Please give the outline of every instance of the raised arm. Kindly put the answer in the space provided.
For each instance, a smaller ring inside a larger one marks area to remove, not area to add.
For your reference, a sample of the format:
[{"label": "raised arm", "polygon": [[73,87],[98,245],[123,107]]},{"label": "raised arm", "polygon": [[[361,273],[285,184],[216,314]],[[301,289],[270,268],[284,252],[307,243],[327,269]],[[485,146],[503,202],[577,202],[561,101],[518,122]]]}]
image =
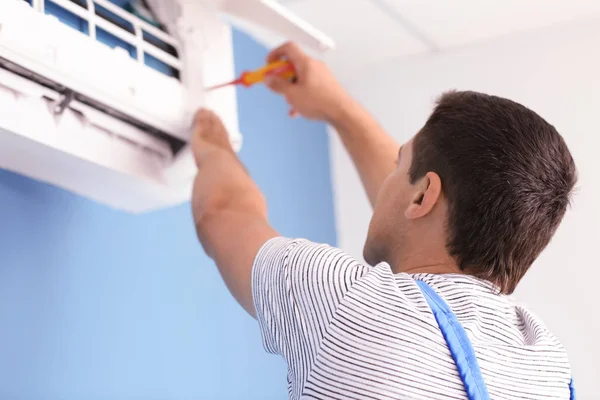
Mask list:
[{"label": "raised arm", "polygon": [[230,292],[246,311],[255,316],[252,296],[251,279],[253,262],[260,248],[269,240],[278,235],[268,222],[266,204],[261,192],[250,177],[231,147],[226,130],[219,118],[210,111],[202,110],[195,117],[192,144],[198,171],[194,184],[192,199],[192,210],[198,236],[202,245],[208,256],[214,260]]},{"label": "raised arm", "polygon": [[381,185],[388,175],[394,170],[398,152],[400,146],[358,102],[351,98],[324,63],[311,58],[293,43],[287,43],[270,53],[267,61],[273,61],[284,58],[292,62],[296,69],[297,79],[294,84],[280,78],[272,78],[267,83],[272,90],[284,96],[292,108],[292,114],[300,114],[307,118],[326,121],[336,129],[358,172],[371,204],[374,205]]}]

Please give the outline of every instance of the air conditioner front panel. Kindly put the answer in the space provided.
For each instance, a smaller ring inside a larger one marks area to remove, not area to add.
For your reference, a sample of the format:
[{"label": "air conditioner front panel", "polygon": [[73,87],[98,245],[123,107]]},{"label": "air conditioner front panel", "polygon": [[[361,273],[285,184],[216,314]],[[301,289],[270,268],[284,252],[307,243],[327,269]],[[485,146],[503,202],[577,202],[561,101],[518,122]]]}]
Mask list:
[{"label": "air conditioner front panel", "polygon": [[53,17],[40,13],[21,0],[3,0],[0,4],[0,56],[12,62],[78,93],[116,110],[120,111],[161,131],[185,141],[189,140],[189,132],[183,121],[183,116],[190,115],[185,103],[185,88],[177,79],[162,74],[131,58],[127,52],[120,48],[113,49],[62,23]]}]

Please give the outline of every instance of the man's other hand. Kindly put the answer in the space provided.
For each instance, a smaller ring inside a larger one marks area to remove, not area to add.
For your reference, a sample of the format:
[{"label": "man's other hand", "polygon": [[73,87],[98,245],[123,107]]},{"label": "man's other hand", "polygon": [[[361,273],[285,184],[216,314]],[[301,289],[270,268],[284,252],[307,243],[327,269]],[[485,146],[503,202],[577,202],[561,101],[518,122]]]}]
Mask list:
[{"label": "man's other hand", "polygon": [[205,109],[200,109],[195,115],[193,123],[193,131],[191,139],[191,144],[197,166],[200,166],[205,158],[214,151],[218,150],[234,152],[230,142],[228,133],[221,119],[212,111]]},{"label": "man's other hand", "polygon": [[285,59],[292,63],[296,71],[296,81],[293,83],[283,78],[276,76],[269,77],[264,81],[270,89],[284,96],[292,108],[291,115],[300,114],[306,118],[333,122],[340,116],[345,104],[349,100],[349,96],[324,63],[310,57],[305,53],[294,43],[289,42],[270,52],[267,58],[267,63]]}]

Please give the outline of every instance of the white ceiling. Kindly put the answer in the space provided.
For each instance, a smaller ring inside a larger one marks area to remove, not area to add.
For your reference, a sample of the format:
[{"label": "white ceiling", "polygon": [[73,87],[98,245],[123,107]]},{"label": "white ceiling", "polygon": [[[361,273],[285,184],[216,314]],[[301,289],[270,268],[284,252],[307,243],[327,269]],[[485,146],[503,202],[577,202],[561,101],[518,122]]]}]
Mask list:
[{"label": "white ceiling", "polygon": [[282,4],[317,28],[333,38],[337,48],[325,56],[326,60],[340,76],[348,76],[371,65],[400,57],[433,52],[505,35],[550,28],[554,26],[575,23],[582,20],[598,19],[600,24],[600,0],[279,0]]}]

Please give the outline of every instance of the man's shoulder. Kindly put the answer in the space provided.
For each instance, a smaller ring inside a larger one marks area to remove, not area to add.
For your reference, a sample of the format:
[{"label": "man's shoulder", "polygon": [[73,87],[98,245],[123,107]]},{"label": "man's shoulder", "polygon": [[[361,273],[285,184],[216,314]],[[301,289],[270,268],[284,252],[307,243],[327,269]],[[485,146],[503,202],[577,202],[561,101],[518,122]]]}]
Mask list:
[{"label": "man's shoulder", "polygon": [[265,265],[274,265],[276,270],[287,270],[288,273],[313,271],[322,273],[328,271],[332,274],[323,274],[320,279],[340,278],[339,273],[349,274],[354,278],[359,278],[371,270],[370,266],[358,260],[341,249],[326,243],[315,242],[304,238],[289,238],[281,236],[270,239],[262,246],[255,257],[254,270],[258,270]]},{"label": "man's shoulder", "polygon": [[430,309],[420,289],[415,280],[409,273],[394,273],[388,263],[379,263],[368,270],[353,286],[347,295],[347,300],[344,305],[349,310],[354,309],[355,311],[364,310],[376,317],[397,319],[402,324],[430,325],[433,320],[429,321]]}]

